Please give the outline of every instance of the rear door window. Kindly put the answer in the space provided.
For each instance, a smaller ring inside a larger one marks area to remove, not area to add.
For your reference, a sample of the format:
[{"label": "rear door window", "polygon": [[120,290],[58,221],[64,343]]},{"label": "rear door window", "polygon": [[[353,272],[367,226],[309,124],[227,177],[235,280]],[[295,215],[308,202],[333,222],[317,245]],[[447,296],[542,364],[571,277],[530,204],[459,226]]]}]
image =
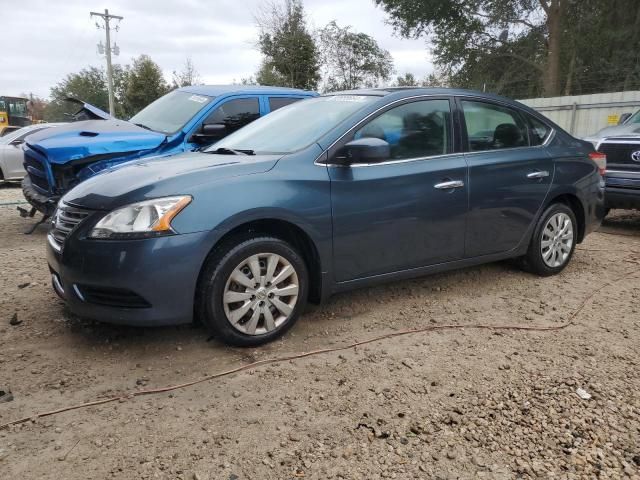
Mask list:
[{"label": "rear door window", "polygon": [[269,108],[271,112],[295,102],[302,100],[302,98],[286,97],[269,97],[268,102],[269,100]]},{"label": "rear door window", "polygon": [[528,126],[520,114],[515,110],[495,104],[485,102],[462,100],[462,105],[467,133],[469,151],[484,151],[523,147],[529,146],[529,139]]},{"label": "rear door window", "polygon": [[214,110],[206,119],[203,124],[224,124],[227,128],[227,132],[230,133],[238,129],[260,117],[259,101],[256,96],[251,98],[246,98],[232,99],[227,101]]}]

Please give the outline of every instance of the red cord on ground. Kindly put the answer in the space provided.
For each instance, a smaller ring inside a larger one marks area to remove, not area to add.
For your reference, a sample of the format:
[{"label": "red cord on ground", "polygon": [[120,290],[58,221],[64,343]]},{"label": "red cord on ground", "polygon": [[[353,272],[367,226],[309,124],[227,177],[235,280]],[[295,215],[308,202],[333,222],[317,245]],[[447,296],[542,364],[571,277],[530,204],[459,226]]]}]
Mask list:
[{"label": "red cord on ground", "polygon": [[556,331],[564,329],[573,324],[575,319],[593,297],[605,288],[632,276],[638,270],[633,270],[613,281],[605,283],[590,293],[571,315],[566,323],[554,326],[523,326],[474,324],[468,325],[449,324],[445,325],[434,325],[397,331],[381,335],[365,340],[352,343],[344,346],[322,349],[253,362],[195,380],[175,385],[137,391],[126,395],[116,396],[39,413],[0,425],[0,429],[5,429],[11,426],[77,409],[123,400],[134,397],[162,393],[177,390],[250,369],[269,364],[303,358],[323,354],[347,350],[386,339],[431,331],[454,329],[522,330],[527,331]]}]

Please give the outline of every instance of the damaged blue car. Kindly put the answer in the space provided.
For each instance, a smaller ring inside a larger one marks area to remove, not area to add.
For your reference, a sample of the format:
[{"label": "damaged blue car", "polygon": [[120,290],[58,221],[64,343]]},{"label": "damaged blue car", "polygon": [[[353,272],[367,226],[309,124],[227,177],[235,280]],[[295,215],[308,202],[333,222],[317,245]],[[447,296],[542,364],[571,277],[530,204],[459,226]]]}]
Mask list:
[{"label": "damaged blue car", "polygon": [[24,146],[24,165],[27,173],[22,184],[24,196],[32,206],[31,217],[38,210],[47,217],[53,212],[61,196],[79,183],[108,168],[145,157],[167,156],[187,151],[195,151],[213,143],[263,115],[294,102],[318,95],[313,92],[288,88],[232,85],[228,86],[190,86],[175,90],[153,102],[127,121],[114,118],[99,109],[85,103],[75,117],[84,120],[29,136]]}]

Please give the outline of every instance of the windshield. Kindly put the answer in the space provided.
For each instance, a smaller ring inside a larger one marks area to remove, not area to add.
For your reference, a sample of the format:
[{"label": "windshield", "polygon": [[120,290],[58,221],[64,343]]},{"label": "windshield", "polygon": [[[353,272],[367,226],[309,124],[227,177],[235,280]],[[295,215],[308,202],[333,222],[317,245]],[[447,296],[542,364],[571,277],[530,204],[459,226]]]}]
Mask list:
[{"label": "windshield", "polygon": [[214,97],[194,94],[182,91],[173,91],[153,102],[131,118],[130,122],[161,133],[168,134],[172,134],[182,129],[187,122],[206,105],[210,103]]},{"label": "windshield", "polygon": [[640,123],[640,111],[638,111],[632,115],[626,122],[623,123],[627,124],[635,124]]},{"label": "windshield", "polygon": [[205,151],[214,151],[220,148],[234,150],[251,150],[257,153],[290,153],[305,147],[317,141],[339,123],[357,111],[376,101],[379,97],[356,95],[338,95],[334,96],[319,97],[295,103],[282,108],[253,122],[230,135],[215,144]]}]

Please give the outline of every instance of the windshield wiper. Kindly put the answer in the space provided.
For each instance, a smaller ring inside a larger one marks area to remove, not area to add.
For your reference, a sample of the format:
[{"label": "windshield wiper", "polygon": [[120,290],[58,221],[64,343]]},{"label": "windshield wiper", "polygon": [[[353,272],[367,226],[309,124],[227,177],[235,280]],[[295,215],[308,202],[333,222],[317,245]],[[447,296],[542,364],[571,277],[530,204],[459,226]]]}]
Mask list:
[{"label": "windshield wiper", "polygon": [[152,130],[149,126],[148,126],[144,124],[140,123],[134,123],[134,125],[138,126],[147,130],[153,131]]},{"label": "windshield wiper", "polygon": [[224,147],[219,147],[218,149],[206,151],[209,153],[222,154],[233,155],[255,155],[255,151],[248,149],[232,149]]}]

